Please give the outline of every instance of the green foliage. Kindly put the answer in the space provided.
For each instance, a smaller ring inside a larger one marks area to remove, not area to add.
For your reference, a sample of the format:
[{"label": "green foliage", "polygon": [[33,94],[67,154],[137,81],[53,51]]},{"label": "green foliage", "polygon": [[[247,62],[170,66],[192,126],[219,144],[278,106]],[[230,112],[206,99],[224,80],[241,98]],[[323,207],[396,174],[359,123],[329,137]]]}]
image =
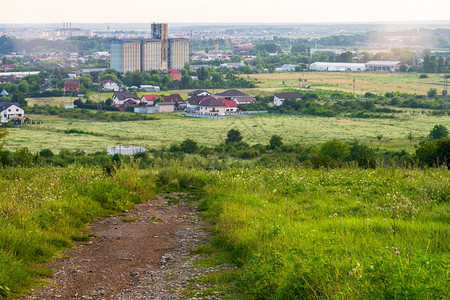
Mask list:
[{"label": "green foliage", "polygon": [[437,90],[435,88],[431,88],[427,93],[427,96],[430,98],[435,98],[437,95]]},{"label": "green foliage", "polygon": [[448,169],[450,166],[450,139],[446,137],[439,139],[434,139],[430,141],[424,141],[420,142],[419,146],[416,150],[415,157],[421,165],[426,165],[432,167],[447,166]]},{"label": "green foliage", "polygon": [[444,138],[448,137],[449,133],[448,129],[443,125],[439,124],[440,125],[435,125],[433,129],[430,131],[429,135],[429,139],[432,140]]},{"label": "green foliage", "polygon": [[448,218],[445,212],[448,208],[448,202],[441,202],[450,196],[448,171],[441,169],[427,170],[386,169],[368,170],[346,169],[324,170],[277,168],[273,169],[233,170],[216,173],[207,189],[206,216],[214,222],[217,233],[213,246],[232,254],[232,261],[240,267],[235,287],[243,294],[241,298],[263,299],[350,298],[441,298],[448,294],[447,279],[448,245],[446,241],[449,233]]},{"label": "green foliage", "polygon": [[282,141],[282,137],[275,135],[273,135],[270,140],[269,143],[269,148],[273,150],[277,148],[281,148],[283,144]]},{"label": "green foliage", "polygon": [[225,139],[226,144],[230,144],[237,143],[241,142],[243,138],[239,130],[233,129],[232,129],[228,131],[226,141]]},{"label": "green foliage", "polygon": [[5,140],[8,134],[8,132],[6,128],[0,127],[0,151],[1,151],[6,142],[6,140]]},{"label": "green foliage", "polygon": [[198,143],[191,139],[185,139],[180,145],[180,150],[186,153],[193,153],[197,151],[198,149]]},{"label": "green foliage", "polygon": [[6,297],[24,292],[37,282],[40,276],[49,276],[49,272],[45,270],[40,271],[34,266],[38,263],[49,261],[57,254],[63,250],[73,245],[72,241],[84,238],[80,233],[87,228],[85,224],[96,218],[109,214],[112,209],[117,210],[130,207],[134,204],[154,195],[156,188],[153,182],[151,173],[144,174],[139,170],[128,167],[119,169],[113,176],[105,177],[101,168],[72,166],[65,168],[12,168],[0,169],[0,297]]}]

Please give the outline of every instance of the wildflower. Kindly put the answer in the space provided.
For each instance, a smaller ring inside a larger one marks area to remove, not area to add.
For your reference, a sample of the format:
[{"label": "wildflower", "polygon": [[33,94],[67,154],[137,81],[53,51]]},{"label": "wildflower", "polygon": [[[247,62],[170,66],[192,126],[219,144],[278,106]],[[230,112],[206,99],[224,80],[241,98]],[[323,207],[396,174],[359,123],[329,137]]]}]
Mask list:
[{"label": "wildflower", "polygon": [[398,251],[396,251],[395,254],[400,254],[400,252]]}]

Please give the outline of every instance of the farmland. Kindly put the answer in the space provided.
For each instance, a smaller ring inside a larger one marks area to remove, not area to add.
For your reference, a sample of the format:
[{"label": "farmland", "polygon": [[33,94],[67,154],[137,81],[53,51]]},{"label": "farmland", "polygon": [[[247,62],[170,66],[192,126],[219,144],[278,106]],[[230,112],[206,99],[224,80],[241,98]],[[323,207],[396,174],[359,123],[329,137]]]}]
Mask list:
[{"label": "farmland", "polygon": [[439,95],[443,88],[443,75],[433,74],[429,74],[429,78],[419,78],[419,74],[415,73],[403,73],[399,74],[391,73],[367,73],[331,72],[301,72],[299,73],[284,73],[256,74],[248,75],[251,80],[252,79],[256,80],[259,89],[272,92],[285,88],[299,88],[299,79],[301,79],[303,85],[310,85],[311,90],[337,90],[347,92],[353,92],[353,78],[356,82],[356,94],[359,95],[368,92],[383,94],[387,92],[398,92],[414,94],[425,95],[430,88],[436,88]]},{"label": "farmland", "polygon": [[[43,124],[21,126],[20,128],[11,128],[7,141],[7,149],[13,150],[19,147],[28,147],[32,152],[47,148],[57,152],[63,148],[85,150],[89,152],[102,151],[108,146],[125,145],[137,145],[153,148],[158,148],[182,141],[189,138],[205,145],[216,145],[224,141],[228,130],[233,128],[241,131],[245,141],[251,144],[266,144],[272,135],[280,135],[286,143],[298,143],[308,145],[317,144],[333,139],[348,141],[358,140],[373,147],[391,150],[399,150],[406,149],[411,153],[414,148],[414,144],[426,137],[433,126],[439,123],[449,127],[450,117],[446,116],[433,116],[426,114],[422,114],[422,110],[415,110],[411,109],[393,119],[351,119],[343,117],[333,118],[302,116],[274,115],[258,115],[252,118],[234,118],[213,120],[182,117],[180,114],[157,114],[158,120],[121,122],[104,122],[85,120],[61,118],[57,116],[29,115],[32,120],[42,120]],[[63,132],[70,129],[77,129],[94,134],[68,134]],[[414,138],[412,142],[406,138],[410,132]],[[381,140],[376,137],[382,135]]]}]

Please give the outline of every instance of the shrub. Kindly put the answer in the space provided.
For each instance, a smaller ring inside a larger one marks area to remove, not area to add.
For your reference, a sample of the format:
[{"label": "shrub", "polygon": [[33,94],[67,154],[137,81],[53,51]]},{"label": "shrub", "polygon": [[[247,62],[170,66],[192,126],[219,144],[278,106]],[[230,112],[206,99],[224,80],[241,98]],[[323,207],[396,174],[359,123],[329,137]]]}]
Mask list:
[{"label": "shrub", "polygon": [[430,131],[429,135],[429,139],[432,140],[444,138],[448,137],[449,132],[447,128],[443,125],[435,125],[433,129]]}]

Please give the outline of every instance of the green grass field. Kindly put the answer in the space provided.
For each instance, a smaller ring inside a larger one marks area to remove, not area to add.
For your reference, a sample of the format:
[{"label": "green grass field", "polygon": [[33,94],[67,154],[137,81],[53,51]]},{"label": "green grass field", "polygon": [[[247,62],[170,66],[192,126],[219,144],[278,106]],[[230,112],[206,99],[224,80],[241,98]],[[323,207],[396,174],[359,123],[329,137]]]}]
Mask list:
[{"label": "green grass field", "polygon": [[[347,92],[353,92],[353,79],[356,79],[356,94],[359,95],[368,92],[383,94],[387,92],[399,92],[413,94],[425,95],[430,88],[436,88],[438,93],[441,94],[443,87],[443,74],[428,74],[429,78],[420,79],[418,73],[366,73],[330,72],[292,72],[288,73],[279,73],[263,74],[241,75],[257,81],[258,89],[271,92],[285,88],[299,88],[299,79],[301,79],[303,85],[309,85],[311,90],[335,90]],[[304,82],[305,78],[308,81]]]},{"label": "green grass field", "polygon": [[[25,125],[18,128],[10,128],[6,148],[12,150],[21,147],[28,147],[32,152],[47,148],[56,151],[63,149],[78,149],[92,152],[105,150],[107,146],[126,145],[136,145],[154,148],[158,148],[182,141],[189,138],[206,145],[216,145],[224,141],[229,130],[234,128],[240,130],[245,140],[251,144],[267,144],[272,135],[280,135],[286,143],[316,144],[335,139],[346,141],[358,140],[363,143],[384,149],[395,150],[407,149],[411,153],[414,148],[414,144],[426,137],[435,124],[442,124],[450,128],[450,116],[441,117],[422,114],[420,110],[411,110],[392,119],[357,119],[276,115],[258,115],[252,118],[233,118],[213,120],[183,117],[179,114],[157,114],[158,120],[121,122],[102,122],[87,120],[66,119],[55,116],[29,115],[31,119],[44,121],[39,125]],[[66,134],[63,130],[76,129],[96,134]],[[414,139],[412,143],[406,138],[409,132],[413,133]],[[377,139],[377,135],[382,135],[381,141]]]}]

